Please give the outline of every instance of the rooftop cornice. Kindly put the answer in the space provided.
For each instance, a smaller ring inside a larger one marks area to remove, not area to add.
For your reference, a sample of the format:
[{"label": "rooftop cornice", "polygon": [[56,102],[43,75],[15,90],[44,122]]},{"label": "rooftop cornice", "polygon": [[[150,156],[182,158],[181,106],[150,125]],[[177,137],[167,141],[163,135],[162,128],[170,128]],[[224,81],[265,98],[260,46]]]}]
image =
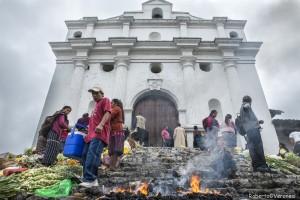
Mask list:
[{"label": "rooftop cornice", "polygon": [[186,22],[190,26],[213,26],[220,22],[224,23],[225,28],[238,28],[242,29],[244,28],[247,21],[245,20],[227,20],[226,21],[224,17],[214,17],[214,18],[210,20],[206,19],[191,19],[190,17],[186,16],[179,16],[175,18],[177,19],[135,19],[131,16],[121,16],[120,19],[111,19],[99,20],[94,17],[90,17],[84,18],[80,20],[66,20],[65,22],[67,27],[71,29],[85,29],[88,23],[94,23],[99,26],[104,25],[120,25],[124,22],[129,22],[133,25],[140,25],[144,26],[153,25],[159,25],[163,26],[168,25],[178,25],[178,23],[182,22]]},{"label": "rooftop cornice", "polygon": [[93,23],[93,24],[97,22],[98,21],[98,17],[83,17],[83,20],[87,23]]},{"label": "rooftop cornice", "polygon": [[215,38],[215,40],[214,41],[217,46],[222,49],[234,49],[240,46],[241,43],[243,39],[239,38],[235,39],[229,38]]},{"label": "rooftop cornice", "polygon": [[135,37],[111,37],[108,39],[110,43],[113,47],[130,47],[134,46],[137,41],[137,38]]},{"label": "rooftop cornice", "polygon": [[[199,41],[199,47],[217,47],[217,45],[216,41],[220,41],[220,39],[224,39],[226,39],[228,44],[233,43],[239,43],[240,41],[240,49],[252,49],[259,48],[262,44],[262,42],[243,42],[239,39],[216,38],[214,41],[201,41],[201,38],[174,38],[171,42],[170,40],[160,41],[147,41],[149,40],[143,41],[139,41],[135,39],[137,38],[130,38],[127,41],[136,42],[135,44],[137,44],[134,46],[143,46],[141,45],[148,46],[175,46],[176,44],[174,40],[178,41],[182,41],[186,39],[197,42]],[[64,48],[71,49],[71,43],[69,42],[63,41],[65,42],[49,42],[50,46],[53,48]],[[110,46],[111,42],[109,41],[96,41],[94,47],[105,46]],[[111,40],[116,41],[123,42],[121,41],[126,41],[128,38],[117,37],[115,38],[110,38]],[[72,40],[76,40],[78,41],[79,39],[69,39]],[[87,38],[88,39],[96,39],[94,38]],[[231,42],[230,41],[230,40],[236,40]],[[85,38],[81,38],[81,39],[85,39]],[[224,44],[224,40],[223,40],[223,44]]]},{"label": "rooftop cornice", "polygon": [[[74,45],[78,48],[90,48],[90,51],[105,51],[109,52],[116,48],[129,48],[134,51],[148,51],[157,50],[170,51],[174,51],[178,50],[178,46],[185,48],[192,48],[196,51],[207,52],[217,52],[223,48],[233,49],[236,51],[236,55],[249,56],[255,57],[261,46],[263,42],[243,42],[240,40],[218,38],[214,41],[201,41],[201,38],[174,38],[173,41],[137,41],[136,38],[110,38],[110,41],[94,41],[95,38],[87,38],[86,43],[83,45],[79,44],[81,39],[74,39],[67,42],[51,42],[49,43],[54,53],[58,55],[59,52],[66,53],[74,52]],[[95,42],[94,45],[91,44]]]},{"label": "rooftop cornice", "polygon": [[225,24],[224,25],[225,29],[228,28],[239,28],[244,29],[245,26],[247,22],[247,20],[227,20]]},{"label": "rooftop cornice", "polygon": [[187,23],[192,19],[188,16],[177,16],[176,19],[177,22],[182,23],[183,22]]},{"label": "rooftop cornice", "polygon": [[73,39],[68,39],[68,40],[70,44],[73,49],[89,49],[93,47],[94,46],[96,42],[96,38],[71,38]]},{"label": "rooftop cornice", "polygon": [[263,43],[261,42],[242,42],[239,47],[238,52],[237,50],[237,55],[248,55],[248,56],[250,55],[254,57],[256,56],[260,48]]},{"label": "rooftop cornice", "polygon": [[73,29],[71,28],[77,29],[75,28],[80,29],[85,29],[87,25],[86,21],[80,20],[66,20],[65,23],[68,29]]},{"label": "rooftop cornice", "polygon": [[228,19],[227,17],[213,17],[212,21],[216,22],[217,23],[221,23],[225,24]]},{"label": "rooftop cornice", "polygon": [[132,23],[134,21],[134,17],[132,16],[121,16],[120,19],[120,21],[124,22],[122,23],[127,22]]},{"label": "rooftop cornice", "polygon": [[182,47],[195,47],[199,46],[200,41],[201,43],[201,38],[186,38],[180,37],[182,38],[173,38],[173,42],[177,45],[175,46]]},{"label": "rooftop cornice", "polygon": [[54,50],[63,49],[68,50],[72,49],[70,43],[68,42],[49,42],[49,44],[53,51]]}]

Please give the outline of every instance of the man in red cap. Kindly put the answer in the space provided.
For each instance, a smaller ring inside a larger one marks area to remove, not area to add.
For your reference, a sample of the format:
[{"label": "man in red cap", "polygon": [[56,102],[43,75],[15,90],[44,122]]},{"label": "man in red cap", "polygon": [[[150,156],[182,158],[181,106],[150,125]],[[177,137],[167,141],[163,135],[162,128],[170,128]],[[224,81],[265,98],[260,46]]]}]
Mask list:
[{"label": "man in red cap", "polygon": [[86,143],[83,152],[82,160],[83,164],[83,181],[80,185],[85,187],[89,187],[98,186],[98,182],[97,177],[98,168],[101,162],[100,157],[104,147],[108,144],[110,127],[111,103],[109,99],[105,97],[103,92],[101,88],[96,86],[88,90],[92,95],[93,99],[96,103],[94,109],[92,113],[89,121],[88,132],[87,136],[84,138]]}]

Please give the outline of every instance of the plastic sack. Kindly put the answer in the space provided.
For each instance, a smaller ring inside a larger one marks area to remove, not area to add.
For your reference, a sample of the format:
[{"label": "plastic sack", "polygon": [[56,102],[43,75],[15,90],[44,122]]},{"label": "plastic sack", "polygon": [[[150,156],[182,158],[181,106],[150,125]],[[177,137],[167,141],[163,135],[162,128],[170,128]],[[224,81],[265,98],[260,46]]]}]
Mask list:
[{"label": "plastic sack", "polygon": [[56,198],[65,197],[69,196],[70,192],[72,189],[72,183],[70,179],[65,179],[53,185],[46,188],[39,189],[35,190],[34,194],[41,197],[45,197],[47,198],[51,197]]}]

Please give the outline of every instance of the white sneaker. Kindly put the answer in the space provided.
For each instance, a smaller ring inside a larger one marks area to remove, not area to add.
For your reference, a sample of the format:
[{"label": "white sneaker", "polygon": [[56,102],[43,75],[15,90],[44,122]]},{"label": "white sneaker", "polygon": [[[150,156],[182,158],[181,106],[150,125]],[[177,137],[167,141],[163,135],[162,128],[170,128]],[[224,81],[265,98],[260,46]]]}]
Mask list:
[{"label": "white sneaker", "polygon": [[91,187],[95,187],[99,186],[97,178],[95,181],[91,182],[83,182],[78,185],[89,188]]}]

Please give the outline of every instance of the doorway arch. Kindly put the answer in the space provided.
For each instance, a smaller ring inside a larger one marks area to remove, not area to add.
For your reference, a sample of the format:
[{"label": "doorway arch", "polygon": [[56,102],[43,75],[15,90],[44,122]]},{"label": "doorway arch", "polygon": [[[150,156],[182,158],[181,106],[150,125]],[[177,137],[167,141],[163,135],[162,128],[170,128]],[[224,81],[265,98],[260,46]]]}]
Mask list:
[{"label": "doorway arch", "polygon": [[168,126],[170,130],[171,134],[173,134],[173,130],[176,128],[178,121],[178,110],[174,99],[168,94],[164,92],[157,90],[152,90],[143,94],[137,98],[133,106],[132,119],[132,127],[135,127],[136,121],[136,115],[139,113],[146,118],[146,129],[148,132],[149,146],[162,146],[161,132],[164,126]]}]

